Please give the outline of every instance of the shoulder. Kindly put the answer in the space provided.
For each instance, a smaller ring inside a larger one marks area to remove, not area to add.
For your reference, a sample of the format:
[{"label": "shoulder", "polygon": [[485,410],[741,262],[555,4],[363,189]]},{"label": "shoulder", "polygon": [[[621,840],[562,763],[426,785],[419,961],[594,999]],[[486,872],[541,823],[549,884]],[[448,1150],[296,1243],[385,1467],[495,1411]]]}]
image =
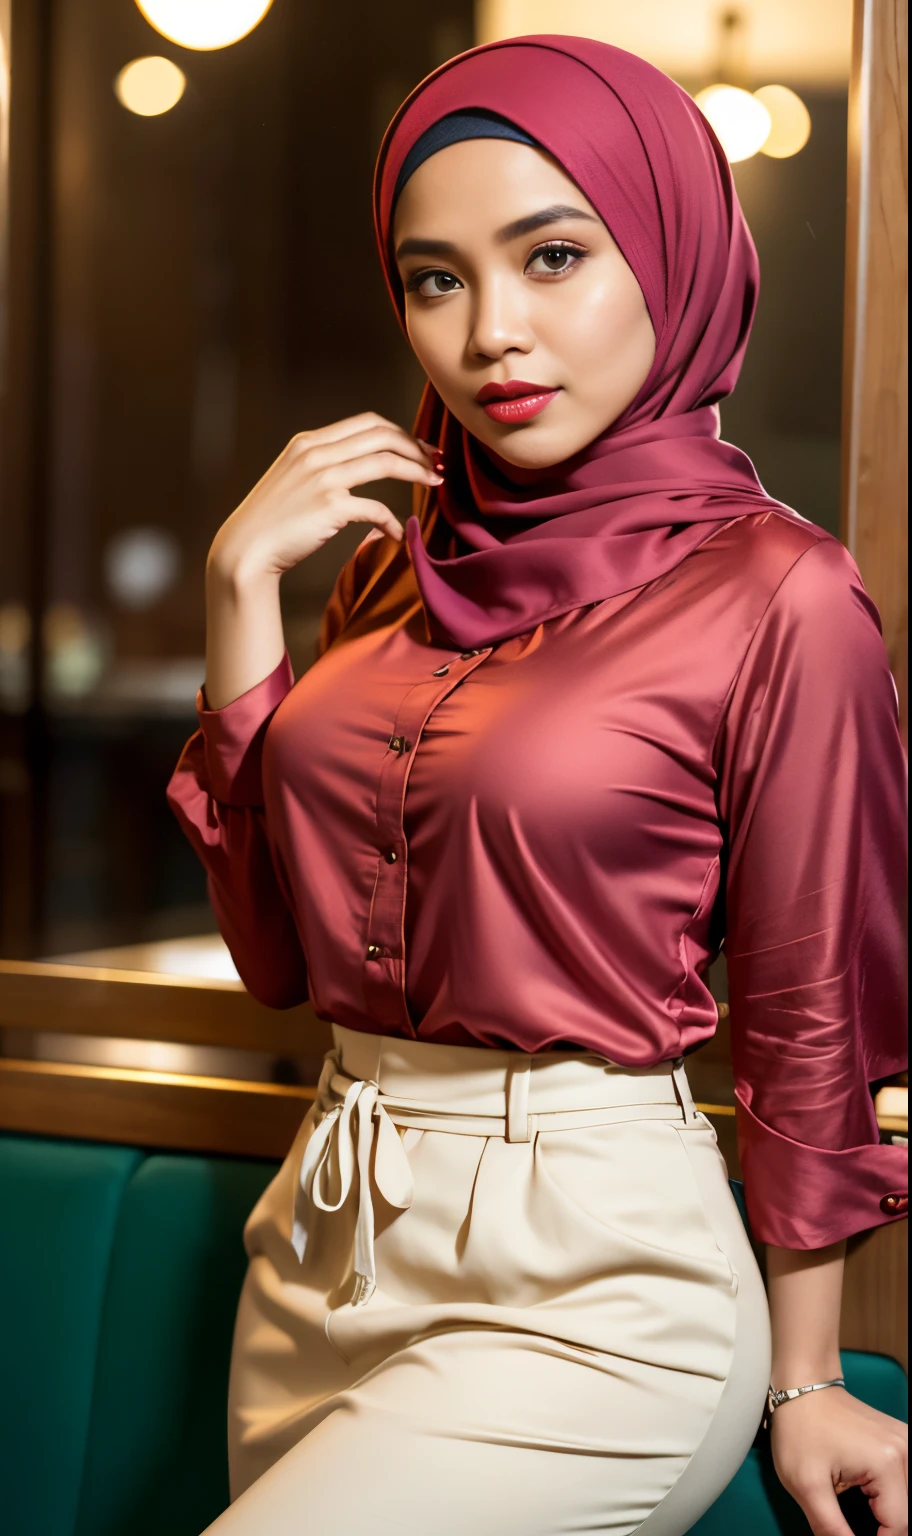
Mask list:
[{"label": "shoulder", "polygon": [[[884,709],[883,719],[895,715],[897,699],[878,609],[866,589],[854,557],[840,540],[814,524],[790,524],[781,516],[771,529],[744,530],[746,541],[759,555],[756,565],[764,570],[765,602],[739,670],[739,691],[755,689],[800,701],[798,712],[804,728],[819,712]],[[750,562],[748,580],[755,580],[755,563]]]},{"label": "shoulder", "polygon": [[801,558],[810,551],[830,544],[842,546],[836,538],[821,527],[795,513],[770,509],[738,516],[725,526],[704,545],[730,567],[732,576],[755,585],[766,586],[772,592]]},{"label": "shoulder", "polygon": [[842,622],[873,624],[879,633],[882,625],[875,605],[865,589],[857,564],[844,544],[833,534],[795,513],[772,511],[738,517],[704,547],[716,546],[715,553],[726,575],[748,599],[758,622],[778,620],[803,628],[812,625],[838,629]]},{"label": "shoulder", "polygon": [[882,625],[876,605],[866,590],[856,562],[841,540],[814,525],[809,525],[815,537],[800,536],[791,546],[794,557],[783,572],[769,603],[769,623],[805,636],[818,647],[832,646],[831,656],[859,643],[865,634],[882,650]]}]

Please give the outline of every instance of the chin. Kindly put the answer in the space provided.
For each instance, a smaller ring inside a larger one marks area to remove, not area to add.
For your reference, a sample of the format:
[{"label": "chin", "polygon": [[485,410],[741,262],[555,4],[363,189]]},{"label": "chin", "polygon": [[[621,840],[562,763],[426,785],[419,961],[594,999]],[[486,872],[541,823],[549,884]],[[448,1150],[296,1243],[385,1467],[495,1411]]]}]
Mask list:
[{"label": "chin", "polygon": [[590,439],[579,439],[575,433],[572,439],[565,435],[552,432],[535,432],[531,427],[511,430],[495,439],[494,435],[480,440],[507,463],[523,469],[546,469],[564,461],[580,451]]}]

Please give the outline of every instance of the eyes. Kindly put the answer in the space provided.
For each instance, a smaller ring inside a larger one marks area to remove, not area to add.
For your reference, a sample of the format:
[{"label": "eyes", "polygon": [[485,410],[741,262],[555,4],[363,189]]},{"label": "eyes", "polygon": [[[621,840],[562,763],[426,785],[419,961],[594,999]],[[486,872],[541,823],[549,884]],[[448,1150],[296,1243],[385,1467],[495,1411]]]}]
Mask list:
[{"label": "eyes", "polygon": [[[577,268],[587,253],[584,247],[568,242],[551,242],[537,248],[531,254],[524,270],[527,275],[548,280],[561,279]],[[452,273],[444,269],[425,269],[414,274],[404,282],[405,291],[429,299],[441,297],[453,292],[462,286],[460,280]]]}]

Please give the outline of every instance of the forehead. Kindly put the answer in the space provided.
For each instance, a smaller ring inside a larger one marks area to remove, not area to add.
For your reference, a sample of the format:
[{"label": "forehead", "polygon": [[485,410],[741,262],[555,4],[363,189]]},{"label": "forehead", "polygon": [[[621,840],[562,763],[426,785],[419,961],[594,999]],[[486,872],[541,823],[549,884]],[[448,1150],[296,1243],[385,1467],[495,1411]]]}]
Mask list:
[{"label": "forehead", "polygon": [[587,199],[555,159],[544,150],[505,139],[479,139],[459,141],[431,155],[410,177],[400,195],[394,214],[393,233],[397,242],[406,233],[420,232],[426,236],[470,219],[473,225],[487,220],[497,226],[552,203],[566,203],[595,214]]}]

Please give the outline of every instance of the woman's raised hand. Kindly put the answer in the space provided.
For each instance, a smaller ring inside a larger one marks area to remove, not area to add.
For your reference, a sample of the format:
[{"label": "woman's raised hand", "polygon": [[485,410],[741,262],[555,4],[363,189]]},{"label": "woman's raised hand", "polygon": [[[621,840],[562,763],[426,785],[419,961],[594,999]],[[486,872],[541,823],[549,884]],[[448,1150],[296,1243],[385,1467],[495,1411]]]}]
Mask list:
[{"label": "woman's raised hand", "polygon": [[431,445],[424,445],[394,423],[371,411],[307,432],[297,434],[218,531],[210,550],[210,559],[224,574],[277,577],[311,555],[349,522],[369,522],[380,532],[401,541],[404,530],[385,503],[351,494],[353,487],[389,477],[429,485],[442,483],[434,468],[439,452]]},{"label": "woman's raised hand", "polygon": [[369,537],[386,535],[401,541],[404,529],[384,503],[351,494],[353,487],[388,477],[423,484],[440,484],[442,477],[432,469],[439,451],[416,440],[398,426],[374,413],[366,413],[296,436],[216,534],[209,551],[206,569],[206,707],[219,710],[266,678],[280,663],[285,647],[279,592],[281,574],[303,561],[350,521],[371,523]]}]

